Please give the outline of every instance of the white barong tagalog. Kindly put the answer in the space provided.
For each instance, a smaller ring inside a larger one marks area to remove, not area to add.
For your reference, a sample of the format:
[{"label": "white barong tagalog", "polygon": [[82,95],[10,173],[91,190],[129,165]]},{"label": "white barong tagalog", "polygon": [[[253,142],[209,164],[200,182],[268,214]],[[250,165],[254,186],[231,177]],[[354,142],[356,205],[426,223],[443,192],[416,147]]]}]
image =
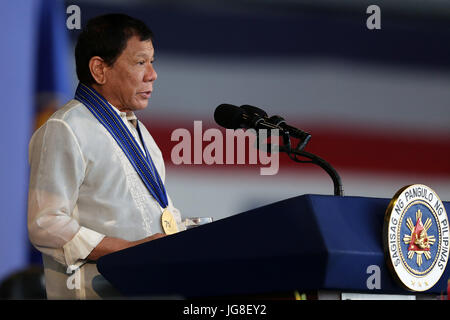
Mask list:
[{"label": "white barong tagalog", "polygon": [[[95,263],[87,263],[86,258],[105,236],[134,241],[142,239],[156,233],[162,233],[160,218],[162,208],[152,196],[120,147],[111,135],[83,104],[76,100],[71,100],[54,114],[45,124],[34,133],[29,145],[30,180],[28,202],[28,228],[30,241],[43,255],[47,295],[48,299],[92,299],[104,297],[112,292],[109,285],[98,272]],[[165,168],[162,154],[149,132],[140,124],[144,141],[163,182],[165,181]],[[133,113],[124,113],[112,108],[118,113],[142,148],[135,126],[137,119]],[[180,212],[176,209],[168,195],[169,207],[179,225],[179,229],[183,230]]]}]

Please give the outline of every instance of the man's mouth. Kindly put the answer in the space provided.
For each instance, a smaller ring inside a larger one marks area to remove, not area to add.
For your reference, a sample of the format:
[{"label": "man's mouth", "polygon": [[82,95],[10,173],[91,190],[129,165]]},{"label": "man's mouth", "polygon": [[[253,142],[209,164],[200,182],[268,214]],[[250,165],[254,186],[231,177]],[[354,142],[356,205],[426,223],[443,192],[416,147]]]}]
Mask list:
[{"label": "man's mouth", "polygon": [[138,92],[138,95],[146,99],[150,98],[151,94],[152,91],[141,91],[143,92]]}]

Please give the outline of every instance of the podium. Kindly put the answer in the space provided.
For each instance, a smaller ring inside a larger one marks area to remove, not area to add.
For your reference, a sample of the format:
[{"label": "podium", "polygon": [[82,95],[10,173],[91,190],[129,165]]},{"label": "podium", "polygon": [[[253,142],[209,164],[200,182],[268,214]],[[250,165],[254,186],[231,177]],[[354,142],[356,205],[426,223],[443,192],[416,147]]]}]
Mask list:
[{"label": "podium", "polygon": [[[385,261],[382,236],[384,215],[390,199],[345,196],[302,195],[241,213],[204,225],[107,255],[99,259],[97,266],[100,273],[125,297],[179,296],[185,298],[219,297],[266,294],[291,291],[308,292],[323,290],[346,292],[411,295],[422,294],[408,291],[394,280]],[[423,294],[446,294],[447,282],[450,277],[449,264],[435,286]],[[379,269],[379,289],[368,288],[368,280],[374,267]],[[444,202],[445,209],[450,212],[449,202]]]}]

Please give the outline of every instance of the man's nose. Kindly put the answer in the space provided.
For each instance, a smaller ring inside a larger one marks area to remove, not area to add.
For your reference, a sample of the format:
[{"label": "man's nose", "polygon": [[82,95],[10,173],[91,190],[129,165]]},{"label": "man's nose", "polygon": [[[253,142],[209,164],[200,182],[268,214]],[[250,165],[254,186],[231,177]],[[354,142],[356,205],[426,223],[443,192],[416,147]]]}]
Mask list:
[{"label": "man's nose", "polygon": [[147,82],[152,82],[156,80],[157,78],[157,73],[154,68],[152,64],[150,63],[149,63],[144,77],[144,81]]}]

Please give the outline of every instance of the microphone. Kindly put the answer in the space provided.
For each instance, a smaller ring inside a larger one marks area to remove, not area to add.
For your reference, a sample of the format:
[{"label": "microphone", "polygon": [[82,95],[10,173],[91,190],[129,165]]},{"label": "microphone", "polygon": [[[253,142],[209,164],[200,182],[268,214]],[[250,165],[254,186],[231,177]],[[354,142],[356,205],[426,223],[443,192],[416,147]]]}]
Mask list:
[{"label": "microphone", "polygon": [[301,139],[305,139],[309,140],[311,136],[310,134],[301,130],[291,126],[286,123],[285,119],[280,116],[276,115],[269,117],[265,111],[257,107],[249,105],[242,105],[240,108],[246,111],[247,113],[260,116],[267,122],[272,124],[283,129],[283,131],[287,131],[292,137]]},{"label": "microphone", "polygon": [[230,129],[246,128],[261,129],[277,129],[283,132],[283,129],[277,125],[266,121],[263,116],[252,112],[248,112],[244,109],[233,105],[227,104],[220,104],[216,109],[214,113],[214,118],[216,123],[223,127]]}]

